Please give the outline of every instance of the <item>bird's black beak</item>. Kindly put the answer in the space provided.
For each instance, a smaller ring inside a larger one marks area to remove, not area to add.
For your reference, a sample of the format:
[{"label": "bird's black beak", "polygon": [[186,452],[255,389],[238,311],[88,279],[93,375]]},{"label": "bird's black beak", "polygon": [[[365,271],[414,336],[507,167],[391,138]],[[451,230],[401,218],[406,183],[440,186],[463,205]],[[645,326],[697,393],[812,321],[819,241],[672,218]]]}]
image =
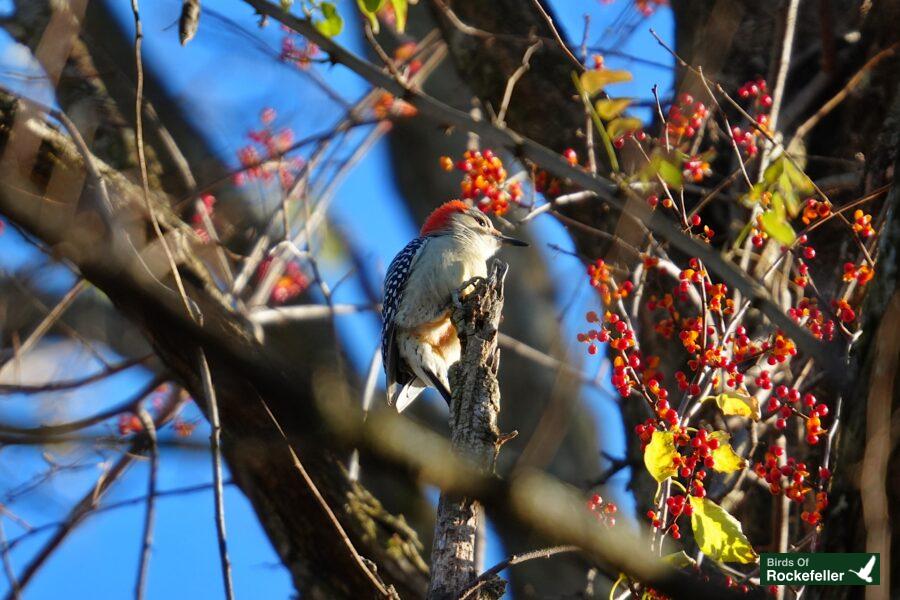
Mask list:
[{"label": "bird's black beak", "polygon": [[511,237],[500,235],[499,238],[503,244],[514,246],[525,247],[530,246],[527,242]]}]

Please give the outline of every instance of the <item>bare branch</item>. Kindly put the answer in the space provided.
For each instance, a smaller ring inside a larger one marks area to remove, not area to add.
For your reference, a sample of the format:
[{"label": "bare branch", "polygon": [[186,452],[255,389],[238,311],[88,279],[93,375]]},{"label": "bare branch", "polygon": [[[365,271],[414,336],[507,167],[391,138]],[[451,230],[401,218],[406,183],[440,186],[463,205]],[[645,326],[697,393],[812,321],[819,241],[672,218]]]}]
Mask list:
[{"label": "bare branch", "polygon": [[227,600],[233,600],[234,595],[232,582],[230,561],[228,556],[225,518],[221,451],[220,447],[221,427],[215,389],[213,385],[209,367],[204,350],[200,349],[198,354],[199,368],[205,399],[208,409],[211,429],[210,436],[210,447],[212,455],[215,506],[215,518],[217,531],[218,545],[224,587]]},{"label": "bare branch", "polygon": [[136,413],[144,429],[144,433],[149,444],[150,462],[149,468],[145,518],[137,580],[135,588],[135,599],[142,600],[145,596],[146,584],[152,548],[153,531],[155,520],[156,496],[159,456],[156,428],[151,415],[141,406]]}]

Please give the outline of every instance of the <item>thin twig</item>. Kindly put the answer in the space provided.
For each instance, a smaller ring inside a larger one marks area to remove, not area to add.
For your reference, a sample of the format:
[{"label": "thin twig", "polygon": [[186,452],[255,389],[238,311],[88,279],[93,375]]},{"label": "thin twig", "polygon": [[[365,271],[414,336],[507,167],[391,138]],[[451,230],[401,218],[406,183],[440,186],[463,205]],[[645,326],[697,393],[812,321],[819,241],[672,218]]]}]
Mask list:
[{"label": "thin twig", "polygon": [[367,40],[377,55],[391,74],[397,81],[402,83],[407,87],[409,84],[403,74],[399,71],[395,62],[386,52],[378,42],[375,37],[370,23],[367,20],[364,24],[364,33]]},{"label": "thin twig", "polygon": [[70,390],[95,383],[138,365],[146,362],[154,356],[152,354],[137,358],[128,360],[104,369],[97,373],[85,377],[34,385],[0,384],[0,394],[32,394]]},{"label": "thin twig", "polygon": [[506,113],[510,102],[512,98],[512,94],[516,84],[525,74],[529,70],[531,57],[542,45],[542,41],[538,40],[528,47],[523,56],[521,64],[512,74],[508,79],[499,111],[496,120],[500,126],[504,126]]},{"label": "thin twig", "polygon": [[135,110],[135,138],[141,177],[142,190],[145,203],[155,233],[163,248],[179,293],[188,315],[195,320],[199,318],[192,307],[187,295],[174,255],[162,230],[153,205],[151,201],[143,136],[143,88],[144,82],[142,56],[142,41],[143,37],[138,0],[131,0],[131,4],[135,28],[135,38],[134,49],[136,69]]},{"label": "thin twig", "polygon": [[388,590],[377,575],[360,555],[335,514],[324,498],[300,460],[297,454],[288,440],[282,427],[264,400],[260,399],[264,409],[284,441],[287,445],[295,467],[301,476],[304,482],[334,528],[336,534],[350,554],[351,558],[380,595],[387,597],[391,596]]},{"label": "thin twig", "polygon": [[532,0],[532,3],[545,21],[549,28],[553,36],[560,48],[564,53],[576,66],[577,72],[581,72],[585,70],[585,66],[574,56],[561,36],[553,22],[552,18],[547,12],[540,0]]},{"label": "thin twig", "polygon": [[204,395],[208,410],[211,429],[210,438],[210,446],[212,455],[215,511],[215,515],[220,561],[225,592],[226,600],[233,600],[234,596],[232,583],[231,568],[227,546],[222,469],[222,462],[220,445],[221,431],[216,393],[212,382],[210,369],[203,348],[198,350],[199,366]]},{"label": "thin twig", "polygon": [[2,516],[0,516],[0,555],[2,559],[3,566],[14,600],[20,600],[20,590],[18,582],[15,575],[9,555],[10,546],[7,539],[3,522]]},{"label": "thin twig", "polygon": [[[797,16],[799,8],[800,0],[788,0],[784,15],[784,32],[781,42],[779,57],[775,71],[774,85],[772,89],[772,104],[769,111],[767,126],[772,132],[776,132],[782,103],[787,76],[789,70],[796,29]],[[757,167],[756,179],[760,180],[767,166],[772,149],[771,145],[766,145],[762,150]]]},{"label": "thin twig", "polygon": [[109,408],[88,417],[65,423],[32,427],[16,427],[0,423],[0,433],[9,433],[17,435],[46,437],[60,435],[86,428],[133,409],[149,394],[163,382],[162,377],[156,377],[130,398]]},{"label": "thin twig", "polygon": [[489,569],[485,571],[474,581],[472,585],[461,593],[459,600],[465,600],[474,594],[483,585],[492,578],[507,568],[528,561],[536,559],[547,559],[559,554],[580,551],[577,546],[567,545],[541,549],[518,555],[513,555],[506,559],[496,564]]},{"label": "thin twig", "polygon": [[866,62],[863,66],[847,83],[844,87],[803,123],[797,127],[793,137],[802,140],[817,123],[832,111],[842,102],[859,86],[866,74],[874,68],[879,62],[893,55],[900,44],[900,42],[896,42],[878,53]]},{"label": "thin twig", "polygon": [[309,320],[317,320],[337,315],[355,314],[372,311],[381,311],[380,305],[335,304],[331,306],[324,304],[306,304],[285,307],[265,308],[255,310],[250,313],[250,319],[256,324],[262,325],[277,324]]},{"label": "thin twig", "polygon": [[[160,499],[209,491],[213,489],[214,484],[208,483],[169,489],[156,492],[156,498]],[[31,528],[26,532],[11,540],[8,544],[10,551],[27,539],[50,529],[54,529],[64,525],[65,521],[56,521],[47,523]],[[96,507],[93,511],[94,515],[122,508],[146,503],[148,499],[146,495],[142,495]],[[227,486],[235,485],[233,481],[229,479],[223,483]]]},{"label": "thin twig", "polygon": [[157,479],[158,475],[158,462],[159,456],[157,442],[157,432],[152,418],[144,408],[140,408],[136,413],[143,427],[146,438],[149,443],[150,462],[148,480],[148,488],[146,500],[146,509],[137,581],[135,588],[135,596],[137,600],[142,600],[144,597],[151,553],[155,515]]},{"label": "thin twig", "polygon": [[25,340],[18,349],[18,353],[20,356],[25,354],[34,347],[59,320],[65,312],[74,302],[87,285],[85,279],[79,279],[60,300]]}]

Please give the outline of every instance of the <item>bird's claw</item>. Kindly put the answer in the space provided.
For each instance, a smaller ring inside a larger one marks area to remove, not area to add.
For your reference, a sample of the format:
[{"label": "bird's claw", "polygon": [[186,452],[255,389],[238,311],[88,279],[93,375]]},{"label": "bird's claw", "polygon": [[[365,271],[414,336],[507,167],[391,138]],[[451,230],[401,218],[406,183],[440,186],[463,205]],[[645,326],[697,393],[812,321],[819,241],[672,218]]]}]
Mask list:
[{"label": "bird's claw", "polygon": [[461,298],[466,296],[473,291],[476,284],[481,283],[486,283],[487,279],[482,276],[474,276],[466,281],[457,289],[457,293],[456,295],[457,299]]}]

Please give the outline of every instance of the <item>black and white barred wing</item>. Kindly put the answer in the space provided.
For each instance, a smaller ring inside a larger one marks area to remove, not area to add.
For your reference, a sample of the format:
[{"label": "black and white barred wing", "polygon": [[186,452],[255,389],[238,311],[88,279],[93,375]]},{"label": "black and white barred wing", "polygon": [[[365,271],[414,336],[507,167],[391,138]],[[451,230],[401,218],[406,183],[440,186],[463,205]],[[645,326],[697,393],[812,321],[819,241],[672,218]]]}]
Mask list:
[{"label": "black and white barred wing", "polygon": [[400,362],[395,342],[395,320],[410,273],[416,260],[429,239],[420,237],[412,240],[398,253],[389,265],[385,279],[383,300],[382,353],[383,364],[387,381],[388,404],[407,404],[405,396],[413,394],[417,395],[425,385],[415,385],[421,383]]}]

